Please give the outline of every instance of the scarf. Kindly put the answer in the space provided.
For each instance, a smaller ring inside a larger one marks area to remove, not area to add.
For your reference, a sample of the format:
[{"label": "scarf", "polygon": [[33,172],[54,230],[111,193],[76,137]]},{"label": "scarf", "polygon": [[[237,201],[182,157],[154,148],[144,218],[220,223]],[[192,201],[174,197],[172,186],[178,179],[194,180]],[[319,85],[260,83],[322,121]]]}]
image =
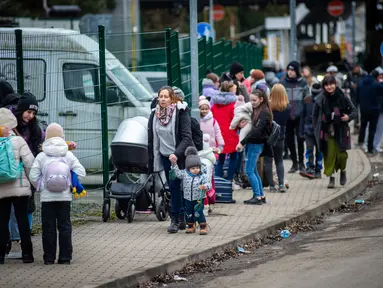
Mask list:
[{"label": "scarf", "polygon": [[156,107],[155,114],[159,121],[160,125],[165,126],[168,124],[173,114],[174,110],[176,106],[175,104],[170,104],[168,107],[164,108],[160,107],[159,103]]}]

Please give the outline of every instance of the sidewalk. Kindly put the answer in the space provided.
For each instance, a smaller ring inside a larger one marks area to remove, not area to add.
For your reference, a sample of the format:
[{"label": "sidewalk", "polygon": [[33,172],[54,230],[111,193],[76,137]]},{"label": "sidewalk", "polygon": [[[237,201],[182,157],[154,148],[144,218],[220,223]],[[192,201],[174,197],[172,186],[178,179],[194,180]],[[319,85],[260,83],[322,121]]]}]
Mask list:
[{"label": "sidewalk", "polygon": [[[254,206],[244,205],[242,201],[251,197],[251,190],[241,190],[235,193],[236,204],[217,204],[212,214],[207,219],[212,231],[206,236],[178,234],[170,235],[165,231],[169,222],[158,222],[153,215],[137,215],[132,224],[128,224],[127,221],[117,220],[106,223],[99,221],[75,228],[73,232],[74,258],[70,266],[56,265],[44,266],[42,258],[41,235],[33,237],[35,252],[35,264],[23,264],[18,260],[8,260],[6,264],[0,267],[0,287],[93,287],[125,277],[119,284],[125,283],[126,288],[127,276],[144,272],[153,267],[161,266],[165,269],[172,267],[163,264],[178,260],[181,264],[186,262],[188,256],[216,247],[256,232],[258,227],[273,223],[278,220],[284,221],[306,211],[322,205],[336,196],[342,195],[366,179],[371,169],[368,158],[359,150],[351,150],[349,154],[349,160],[347,169],[348,183],[345,187],[331,190],[327,190],[328,179],[324,177],[320,180],[311,180],[305,179],[296,174],[285,174],[290,186],[288,193],[270,193],[265,188],[268,204],[261,206]],[[289,160],[285,164],[286,171],[291,164]],[[181,269],[182,265],[175,262],[174,266]],[[152,274],[165,270],[151,270]],[[117,283],[110,283],[110,287],[117,287]],[[339,178],[336,184],[339,188]]]}]

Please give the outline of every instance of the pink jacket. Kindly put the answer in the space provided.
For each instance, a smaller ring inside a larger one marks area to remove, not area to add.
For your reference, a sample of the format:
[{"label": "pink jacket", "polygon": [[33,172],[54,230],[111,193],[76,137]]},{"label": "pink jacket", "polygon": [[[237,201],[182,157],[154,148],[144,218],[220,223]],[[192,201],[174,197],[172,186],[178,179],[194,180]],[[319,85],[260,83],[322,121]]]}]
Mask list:
[{"label": "pink jacket", "polygon": [[204,117],[200,119],[200,127],[201,131],[205,134],[208,134],[210,137],[210,143],[209,143],[211,148],[218,148],[222,151],[225,144],[221,132],[221,130],[218,123],[213,117],[212,111],[208,111],[210,112]]}]

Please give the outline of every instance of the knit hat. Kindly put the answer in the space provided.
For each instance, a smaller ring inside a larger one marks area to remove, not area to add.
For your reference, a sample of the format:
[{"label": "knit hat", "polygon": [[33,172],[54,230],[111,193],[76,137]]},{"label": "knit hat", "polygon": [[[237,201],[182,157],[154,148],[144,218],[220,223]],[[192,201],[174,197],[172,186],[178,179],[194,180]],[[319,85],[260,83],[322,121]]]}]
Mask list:
[{"label": "knit hat", "polygon": [[240,72],[243,72],[244,70],[243,66],[239,63],[237,62],[233,62],[231,65],[230,70],[230,74],[233,75],[234,75]]},{"label": "knit hat", "polygon": [[322,91],[322,87],[320,83],[314,83],[312,86],[312,90],[311,88],[312,93],[316,95],[317,94],[318,94]]},{"label": "knit hat", "polygon": [[31,93],[24,93],[20,98],[17,105],[16,111],[18,111],[23,112],[28,110],[32,110],[36,112],[38,111],[38,103],[36,97]]},{"label": "knit hat", "polygon": [[4,126],[8,128],[9,129],[13,129],[17,127],[17,120],[13,113],[10,110],[6,108],[0,108],[0,126]]},{"label": "knit hat", "polygon": [[193,146],[189,146],[185,151],[186,160],[185,161],[185,167],[187,170],[193,167],[197,167],[196,166],[200,167],[201,165],[201,161],[199,155],[198,157],[198,152],[196,148]]},{"label": "knit hat", "polygon": [[327,73],[331,73],[332,72],[337,73],[338,72],[338,68],[334,65],[330,65],[332,66],[329,66],[326,70]]},{"label": "knit hat", "polygon": [[299,62],[295,61],[291,61],[287,66],[286,70],[294,70],[296,73],[298,77],[300,74],[300,66]]},{"label": "knit hat", "polygon": [[254,78],[255,81],[257,81],[265,78],[265,76],[263,72],[264,71],[258,70],[260,69],[256,69],[251,73],[251,77]]},{"label": "knit hat", "polygon": [[178,99],[183,101],[185,97],[184,93],[181,89],[176,86],[173,86],[172,88],[174,92],[175,95]]},{"label": "knit hat", "polygon": [[63,129],[59,124],[55,123],[50,123],[52,124],[48,125],[47,130],[46,128],[45,140],[55,137],[59,137],[64,139],[64,133]]},{"label": "knit hat", "polygon": [[199,107],[204,106],[202,105],[207,105],[210,109],[210,104],[206,97],[202,95],[202,96],[199,97]]}]

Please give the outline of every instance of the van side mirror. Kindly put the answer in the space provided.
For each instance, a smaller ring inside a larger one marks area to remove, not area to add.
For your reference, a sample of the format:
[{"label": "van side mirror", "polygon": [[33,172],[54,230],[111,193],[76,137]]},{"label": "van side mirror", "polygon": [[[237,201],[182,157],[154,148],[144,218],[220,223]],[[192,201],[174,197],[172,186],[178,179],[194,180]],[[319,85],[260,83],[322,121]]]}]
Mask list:
[{"label": "van side mirror", "polygon": [[119,100],[118,94],[115,88],[111,87],[108,87],[106,91],[107,103],[111,105],[115,105],[119,104],[120,101]]}]

